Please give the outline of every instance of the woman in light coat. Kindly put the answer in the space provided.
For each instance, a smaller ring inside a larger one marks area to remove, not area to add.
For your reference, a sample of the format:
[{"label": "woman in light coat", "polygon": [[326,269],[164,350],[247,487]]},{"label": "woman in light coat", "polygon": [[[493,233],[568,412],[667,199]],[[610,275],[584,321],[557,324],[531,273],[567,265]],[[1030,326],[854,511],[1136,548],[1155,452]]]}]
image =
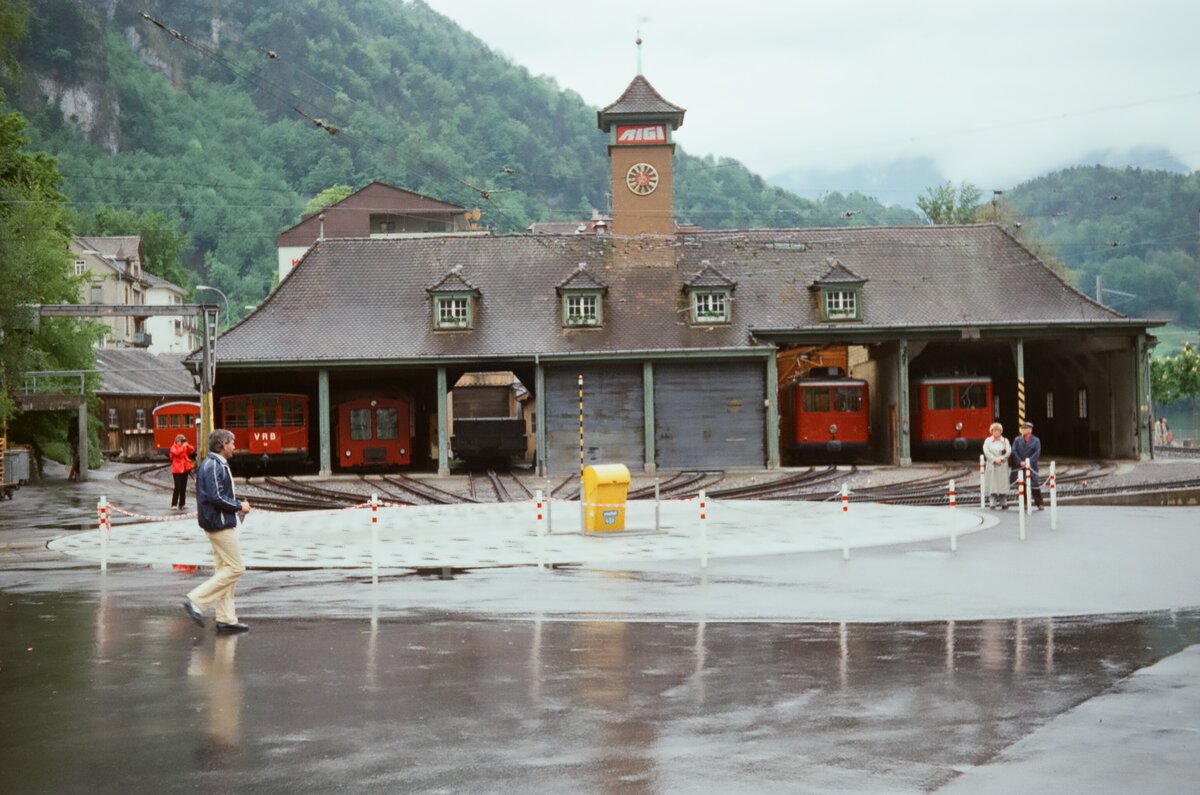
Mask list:
[{"label": "woman in light coat", "polygon": [[982,450],[985,461],[985,469],[983,487],[985,495],[990,496],[989,507],[1007,509],[1007,501],[1009,485],[1009,460],[1011,453],[1011,445],[1003,434],[1003,426],[997,422],[990,426],[989,431],[991,435],[983,442]]}]

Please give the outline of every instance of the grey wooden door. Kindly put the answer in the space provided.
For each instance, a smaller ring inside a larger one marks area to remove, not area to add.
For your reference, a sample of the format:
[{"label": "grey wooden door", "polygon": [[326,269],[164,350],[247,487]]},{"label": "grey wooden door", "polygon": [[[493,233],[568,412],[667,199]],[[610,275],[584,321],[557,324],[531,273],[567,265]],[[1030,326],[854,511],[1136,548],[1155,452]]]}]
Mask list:
[{"label": "grey wooden door", "polygon": [[548,474],[563,475],[579,472],[579,423],[578,374],[584,374],[584,464],[624,464],[633,472],[640,472],[644,465],[644,415],[642,365],[593,365],[547,368],[545,374],[545,425]]},{"label": "grey wooden door", "polygon": [[679,364],[654,364],[655,447],[656,463],[661,469],[717,469],[765,466],[765,364],[757,362],[721,362]]}]

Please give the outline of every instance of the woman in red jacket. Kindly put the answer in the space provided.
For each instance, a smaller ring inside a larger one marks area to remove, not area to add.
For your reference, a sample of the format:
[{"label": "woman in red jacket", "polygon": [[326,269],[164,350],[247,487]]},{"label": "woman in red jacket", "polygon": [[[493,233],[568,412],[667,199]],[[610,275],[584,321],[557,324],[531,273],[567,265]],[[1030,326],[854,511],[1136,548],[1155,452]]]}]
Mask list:
[{"label": "woman in red jacket", "polygon": [[174,490],[172,498],[172,508],[185,509],[188,476],[193,467],[192,457],[195,453],[195,447],[187,442],[186,437],[180,433],[168,451],[174,483]]}]

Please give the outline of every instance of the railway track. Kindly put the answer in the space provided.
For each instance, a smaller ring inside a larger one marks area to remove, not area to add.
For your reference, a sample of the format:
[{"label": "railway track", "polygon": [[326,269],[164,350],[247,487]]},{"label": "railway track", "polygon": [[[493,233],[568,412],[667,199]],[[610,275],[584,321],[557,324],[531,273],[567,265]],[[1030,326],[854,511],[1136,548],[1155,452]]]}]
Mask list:
[{"label": "railway track", "polygon": [[118,482],[143,491],[173,491],[173,482],[163,480],[158,476],[169,471],[169,464],[153,464],[122,472],[117,477]]}]

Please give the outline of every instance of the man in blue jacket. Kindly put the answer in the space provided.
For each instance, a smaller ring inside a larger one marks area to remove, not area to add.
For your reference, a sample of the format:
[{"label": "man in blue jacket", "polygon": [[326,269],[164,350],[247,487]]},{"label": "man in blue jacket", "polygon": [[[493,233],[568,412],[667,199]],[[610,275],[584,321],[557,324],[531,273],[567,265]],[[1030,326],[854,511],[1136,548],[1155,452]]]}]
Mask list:
[{"label": "man in blue jacket", "polygon": [[197,469],[196,500],[198,508],[198,524],[207,532],[216,562],[216,571],[212,577],[191,591],[183,603],[184,612],[199,626],[204,627],[203,611],[211,604],[215,606],[217,632],[223,634],[246,632],[250,627],[238,621],[234,600],[235,585],[244,572],[237,530],[238,514],[248,514],[251,509],[247,501],[237,499],[228,462],[235,448],[233,433],[225,429],[214,429],[208,437],[208,454]]},{"label": "man in blue jacket", "polygon": [[1021,468],[1025,460],[1029,462],[1031,478],[1030,483],[1031,496],[1039,511],[1044,510],[1043,498],[1041,493],[1038,468],[1041,454],[1041,444],[1039,438],[1033,435],[1033,424],[1027,421],[1021,424],[1021,434],[1012,440],[1012,461],[1018,477],[1024,476]]}]

